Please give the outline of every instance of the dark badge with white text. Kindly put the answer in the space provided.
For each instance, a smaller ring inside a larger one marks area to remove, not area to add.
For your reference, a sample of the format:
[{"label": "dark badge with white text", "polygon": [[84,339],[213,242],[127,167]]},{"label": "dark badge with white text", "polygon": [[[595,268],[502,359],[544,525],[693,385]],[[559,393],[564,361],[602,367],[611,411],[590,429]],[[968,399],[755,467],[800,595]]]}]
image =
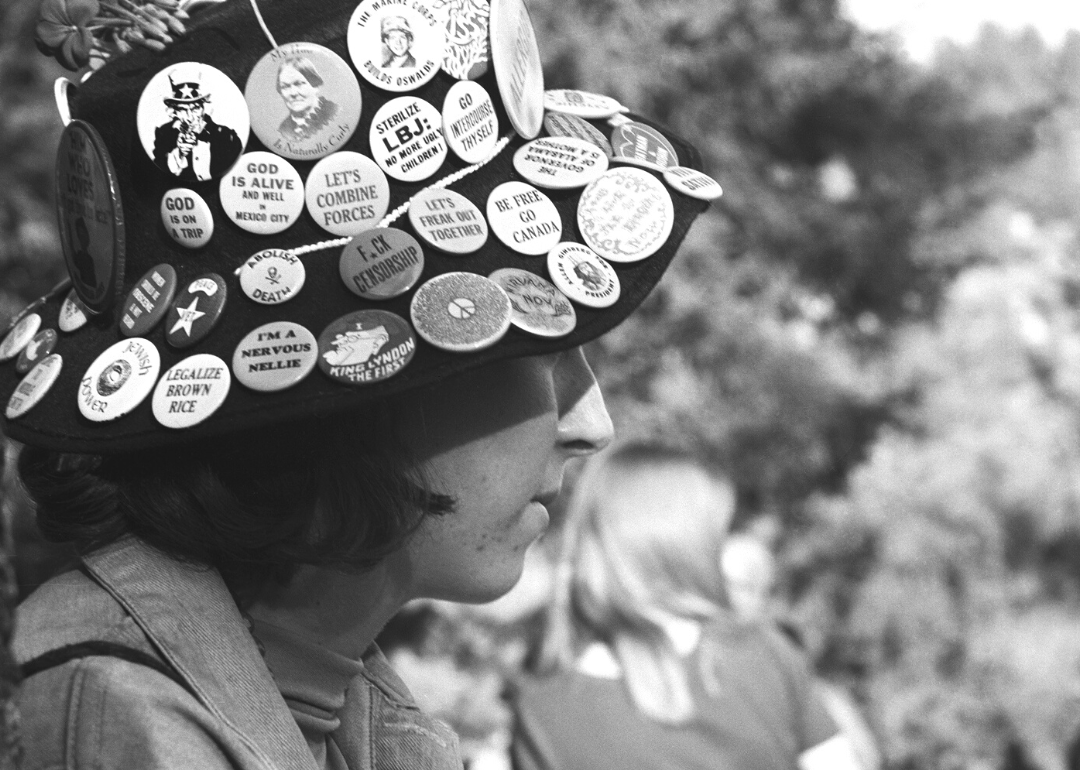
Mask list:
[{"label": "dark badge with white text", "polygon": [[193,280],[184,291],[178,294],[169,312],[165,327],[167,343],[177,348],[186,348],[205,338],[217,324],[223,312],[227,297],[227,289],[223,277],[213,273],[207,273]]},{"label": "dark badge with white text", "polygon": [[388,378],[399,372],[411,361],[416,349],[416,338],[407,322],[397,314],[381,310],[360,310],[340,317],[325,328],[318,338],[319,368],[330,378],[343,384],[356,385],[371,384]]}]

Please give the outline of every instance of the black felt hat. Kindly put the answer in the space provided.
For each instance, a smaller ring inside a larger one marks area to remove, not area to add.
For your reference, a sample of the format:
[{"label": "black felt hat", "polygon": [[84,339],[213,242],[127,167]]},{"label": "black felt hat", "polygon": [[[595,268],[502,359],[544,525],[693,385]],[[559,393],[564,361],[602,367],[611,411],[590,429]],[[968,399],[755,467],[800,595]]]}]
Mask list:
[{"label": "black felt hat", "polygon": [[[56,330],[52,370],[17,368],[17,356],[0,365],[0,407],[9,404],[3,431],[18,441],[61,451],[111,454],[174,445],[282,422],[329,415],[403,391],[428,386],[468,368],[504,358],[551,353],[586,343],[614,327],[639,305],[660,279],[694,219],[708,204],[668,186],[675,216],[670,233],[656,253],[638,261],[612,264],[622,289],[617,302],[603,309],[575,303],[576,327],[562,337],[540,337],[512,326],[495,344],[465,353],[441,349],[417,334],[407,365],[386,378],[347,384],[327,375],[320,366],[288,389],[265,392],[244,386],[233,377],[226,396],[208,417],[187,428],[166,427],[155,413],[150,394],[111,420],[88,420],[79,400],[89,389],[123,387],[132,361],[89,371],[104,351],[127,339],[146,340],[161,357],[152,377],[158,382],[177,364],[199,354],[211,354],[230,366],[238,345],[256,328],[276,322],[298,324],[318,337],[344,315],[363,310],[386,311],[415,326],[409,309],[418,288],[438,275],[455,272],[487,276],[509,266],[549,279],[546,257],[523,255],[509,248],[492,232],[482,249],[457,255],[425,246],[423,273],[413,288],[397,297],[375,301],[362,298],[345,286],[339,270],[340,247],[301,255],[307,278],[298,293],[282,304],[260,304],[243,293],[236,272],[254,254],[268,249],[297,250],[331,238],[306,211],[280,234],[258,235],[240,228],[223,214],[218,181],[183,180],[156,165],[141,142],[136,118],[140,97],[152,78],[174,63],[206,63],[226,74],[241,90],[256,63],[272,48],[249,2],[229,0],[195,15],[186,34],[159,52],[140,48],[113,59],[71,91],[71,117],[94,128],[112,162],[108,180],[120,198],[111,224],[122,222],[122,259],[109,270],[92,272],[79,257],[86,244],[74,232],[63,233],[70,273],[83,290],[85,304],[100,311],[73,332],[62,331],[60,310],[69,293],[64,285],[26,310],[16,321],[37,314],[41,330]],[[167,340],[170,324],[163,321],[134,338],[123,333],[125,302],[135,285],[158,265],[173,268],[180,292],[207,274],[224,279],[217,298],[227,300],[213,330],[194,345],[179,347]],[[492,190],[507,181],[526,181],[514,167],[514,153],[529,140],[515,133],[501,96],[496,65],[475,79],[491,95],[506,146],[475,169],[451,151],[433,177],[413,182],[389,179],[390,211],[398,210],[419,192],[454,174],[447,188],[464,196],[483,210]],[[279,41],[316,43],[350,61],[347,31],[357,0],[275,0],[261,4],[264,23]],[[206,201],[217,225],[206,245],[187,248],[166,234],[162,211],[163,195],[177,187],[194,190]],[[358,77],[363,104],[355,133],[339,148],[371,156],[369,133],[378,108],[403,94],[383,90]],[[584,243],[576,215],[582,189],[545,189],[562,219],[562,242]],[[410,93],[438,108],[457,79],[443,70]],[[680,166],[701,170],[700,156],[692,146],[639,116],[627,117],[657,129],[671,142]],[[599,118],[587,122],[606,137],[613,135],[615,121]],[[302,179],[309,174],[313,160],[292,160]],[[244,152],[268,150],[253,133]],[[408,217],[400,216],[393,226],[412,233]],[[641,170],[664,184],[661,170]],[[17,408],[29,393],[33,408]]]}]

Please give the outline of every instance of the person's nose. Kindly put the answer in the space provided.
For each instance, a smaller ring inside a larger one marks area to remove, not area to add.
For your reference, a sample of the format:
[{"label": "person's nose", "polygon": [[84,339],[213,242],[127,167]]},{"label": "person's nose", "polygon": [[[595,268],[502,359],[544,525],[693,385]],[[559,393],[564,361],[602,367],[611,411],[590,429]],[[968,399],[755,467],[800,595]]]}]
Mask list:
[{"label": "person's nose", "polygon": [[581,348],[577,348],[564,354],[555,369],[555,376],[559,408],[558,441],[561,448],[571,456],[585,456],[599,451],[608,445],[613,437],[613,425],[598,384]]}]

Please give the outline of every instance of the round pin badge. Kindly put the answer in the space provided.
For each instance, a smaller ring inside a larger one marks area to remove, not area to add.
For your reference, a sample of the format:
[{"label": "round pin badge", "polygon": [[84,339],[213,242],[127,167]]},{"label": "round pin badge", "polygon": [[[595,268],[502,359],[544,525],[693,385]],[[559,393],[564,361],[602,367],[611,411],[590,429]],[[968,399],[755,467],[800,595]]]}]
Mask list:
[{"label": "round pin badge", "polygon": [[79,409],[83,416],[94,422],[104,422],[118,418],[130,412],[144,400],[154,387],[160,370],[160,353],[148,339],[133,337],[115,343],[100,354],[85,372],[81,380],[77,397]]},{"label": "round pin badge", "polygon": [[42,319],[38,313],[31,313],[22,317],[11,329],[0,344],[0,361],[7,361],[20,354],[25,347],[31,342],[41,327]]},{"label": "round pin badge", "polygon": [[294,297],[304,285],[306,278],[306,269],[302,261],[290,252],[279,249],[267,249],[254,254],[236,271],[243,293],[255,302],[266,305],[280,304]]},{"label": "round pin badge", "polygon": [[63,363],[62,357],[58,354],[51,354],[41,359],[22,380],[9,399],[5,411],[6,419],[15,419],[22,416],[38,404],[51,389],[61,372]]},{"label": "round pin badge", "polygon": [[143,149],[159,169],[177,179],[189,182],[207,181],[221,177],[237,162],[249,137],[250,121],[247,105],[239,89],[227,75],[212,66],[194,62],[182,62],[165,67],[150,80],[140,96],[136,116],[137,130]]},{"label": "round pin badge", "polygon": [[413,358],[416,348],[416,338],[405,319],[391,312],[380,310],[360,310],[341,316],[324,329],[318,339],[318,365],[321,371],[333,380],[348,385],[370,384],[384,380],[400,372]]},{"label": "round pin badge", "polygon": [[84,304],[73,288],[63,302],[59,311],[58,324],[60,331],[70,333],[80,328],[88,322],[88,311]]},{"label": "round pin badge", "polygon": [[555,112],[550,112],[545,115],[544,122],[544,128],[550,136],[561,136],[582,139],[595,145],[610,159],[613,154],[613,149],[607,137],[597,128],[579,117]]},{"label": "round pin badge", "polygon": [[244,95],[250,115],[252,131],[268,149],[283,157],[296,160],[312,160],[323,157],[341,148],[354,132],[358,124],[362,108],[361,90],[354,74],[347,62],[328,48],[313,43],[295,42],[279,46],[263,56],[248,75]]},{"label": "round pin badge", "polygon": [[358,72],[371,84],[386,91],[403,92],[415,90],[432,79],[442,67],[445,53],[445,26],[422,0],[363,0],[355,9],[349,22],[347,41],[350,56]]},{"label": "round pin badge", "polygon": [[498,140],[498,122],[493,103],[486,89],[478,83],[462,80],[452,85],[444,100],[442,115],[444,136],[451,150],[466,163],[478,163],[490,155]]},{"label": "round pin badge", "polygon": [[227,289],[225,281],[220,275],[213,273],[206,273],[191,281],[185,289],[177,294],[168,313],[165,324],[166,340],[171,346],[178,348],[186,348],[204,339],[213,329],[221,318],[227,299]]},{"label": "round pin badge", "polygon": [[622,113],[618,113],[607,118],[606,122],[614,128],[634,122],[633,119]]},{"label": "round pin badge", "polygon": [[412,198],[408,213],[409,220],[414,230],[425,242],[441,251],[454,254],[467,254],[476,252],[486,243],[488,236],[488,225],[481,211],[467,197],[448,189],[427,188]]},{"label": "round pin badge", "polygon": [[392,228],[377,228],[357,236],[343,249],[339,261],[340,277],[348,289],[356,295],[369,300],[382,300],[400,296],[413,287],[420,278],[424,265],[424,253],[418,241],[403,230]]},{"label": "round pin badge", "polygon": [[266,151],[255,151],[244,155],[232,170],[221,179],[219,190],[220,203],[231,221],[244,230],[256,234],[272,234],[282,232],[293,224],[301,214],[305,203],[304,185],[297,170],[286,160]]},{"label": "round pin badge", "polygon": [[496,343],[506,334],[511,322],[511,308],[508,296],[500,286],[489,279],[473,273],[451,272],[434,277],[421,286],[414,295],[410,307],[410,314],[417,333],[431,345],[452,352],[470,352],[484,349]]},{"label": "round pin badge", "polygon": [[165,193],[162,199],[160,210],[162,221],[166,231],[175,242],[184,247],[194,249],[206,245],[212,236],[214,228],[214,221],[210,207],[198,193],[188,189],[176,188]]},{"label": "round pin badge", "polygon": [[721,186],[715,179],[697,170],[681,166],[674,166],[664,170],[664,179],[672,188],[686,195],[701,200],[710,201],[720,198],[723,193]]},{"label": "round pin badge", "polygon": [[73,286],[80,298],[91,311],[98,313],[111,308],[122,285],[124,276],[125,236],[124,216],[115,172],[108,151],[99,133],[89,123],[74,119],[63,129],[57,154],[55,174],[56,200],[61,247]]},{"label": "round pin badge", "polygon": [[121,333],[129,337],[143,336],[156,326],[165,315],[175,295],[178,282],[176,271],[170,264],[159,264],[143,275],[130,291],[123,304],[119,325]]},{"label": "round pin badge", "polygon": [[236,380],[246,387],[261,392],[271,392],[284,390],[297,384],[307,377],[316,365],[318,351],[316,338],[307,328],[295,323],[284,321],[276,321],[261,326],[248,333],[236,347],[232,360],[232,370]]},{"label": "round pin badge", "polygon": [[595,145],[585,140],[571,137],[542,137],[529,142],[516,151],[513,160],[515,170],[532,184],[551,189],[572,189],[585,186],[601,176],[608,169],[608,157]]},{"label": "round pin badge", "polygon": [[401,181],[414,182],[429,178],[440,168],[447,153],[447,146],[442,131],[442,118],[437,109],[429,103],[416,97],[406,96],[390,100],[379,109],[373,118],[370,130],[370,146],[373,157],[386,174]]},{"label": "round pin badge", "polygon": [[231,384],[231,375],[228,367],[222,359],[214,355],[205,353],[193,355],[176,364],[166,371],[156,385],[151,402],[153,415],[158,422],[167,428],[180,429],[191,427],[205,421],[220,407],[227,397]]},{"label": "round pin badge", "polygon": [[562,233],[562,222],[558,211],[549,197],[534,187],[522,182],[512,181],[501,184],[492,191],[487,201],[486,208],[487,217],[491,228],[499,239],[509,248],[519,253],[534,256],[544,254],[560,241]]},{"label": "round pin badge", "polygon": [[639,168],[620,167],[611,169],[585,189],[578,202],[577,217],[579,230],[586,244],[603,257],[614,262],[634,262],[652,255],[664,244],[671,232],[674,221],[674,207],[670,195],[664,185],[650,173]]},{"label": "round pin badge", "polygon": [[607,118],[616,114],[626,112],[627,108],[611,97],[574,89],[552,89],[544,92],[543,105],[546,110],[591,119]]},{"label": "round pin badge", "polygon": [[38,332],[22,350],[16,363],[16,372],[21,373],[26,373],[45,357],[51,354],[55,347],[58,339],[58,335],[55,329],[45,329]]},{"label": "round pin badge", "polygon": [[446,0],[433,4],[432,10],[444,25],[445,33],[445,54],[442,69],[457,80],[475,80],[487,72],[490,60],[489,29],[489,3],[478,0]]},{"label": "round pin badge", "polygon": [[581,244],[564,241],[549,252],[547,259],[548,272],[554,284],[572,300],[587,307],[598,308],[610,307],[619,299],[622,284],[612,266],[591,249]]},{"label": "round pin badge", "polygon": [[549,281],[529,271],[516,268],[503,268],[493,272],[488,278],[504,289],[511,303],[511,324],[535,336],[555,338],[569,335],[576,326],[576,312],[568,298]]},{"label": "round pin badge", "polygon": [[387,212],[390,200],[389,184],[383,171],[371,158],[356,152],[340,151],[320,160],[308,174],[305,190],[306,209],[318,225],[330,233],[340,236],[354,236],[376,225]]},{"label": "round pin badge", "polygon": [[613,160],[661,171],[679,164],[677,154],[672,144],[657,130],[638,122],[630,122],[615,128],[611,138],[614,154]]},{"label": "round pin badge", "polygon": [[490,7],[490,38],[492,59],[499,91],[512,126],[519,135],[526,139],[533,139],[538,135],[542,126],[544,90],[542,66],[534,29],[524,0],[492,0]]}]

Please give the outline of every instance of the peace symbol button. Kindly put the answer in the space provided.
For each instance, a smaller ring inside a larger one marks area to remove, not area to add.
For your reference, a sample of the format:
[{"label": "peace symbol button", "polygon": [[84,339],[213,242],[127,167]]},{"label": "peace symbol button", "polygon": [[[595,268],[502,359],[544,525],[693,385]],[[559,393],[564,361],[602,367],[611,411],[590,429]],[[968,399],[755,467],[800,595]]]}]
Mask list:
[{"label": "peace symbol button", "polygon": [[462,272],[451,272],[433,278],[421,286],[414,295],[410,307],[410,314],[417,333],[434,347],[453,352],[470,352],[490,347],[504,336],[511,323],[511,306],[506,292],[496,283],[480,275]]},{"label": "peace symbol button", "polygon": [[534,29],[524,0],[493,0],[490,4],[490,37],[492,61],[500,94],[512,126],[519,135],[526,139],[533,139],[539,134],[542,123],[544,90],[542,66]]},{"label": "peace symbol button", "polygon": [[9,399],[5,411],[5,416],[9,419],[15,419],[26,413],[40,402],[53,386],[62,370],[62,357],[58,354],[52,354],[41,359],[38,363],[22,380]]},{"label": "peace symbol button", "polygon": [[379,300],[397,297],[411,289],[419,279],[424,265],[423,251],[417,240],[404,231],[394,228],[377,228],[366,232],[354,238],[344,249],[339,260],[340,277],[350,291],[364,299]]},{"label": "peace symbol button", "polygon": [[544,92],[543,103],[546,110],[593,119],[607,118],[618,113],[626,112],[627,108],[611,97],[574,89],[551,89]]},{"label": "peace symbol button", "polygon": [[631,122],[617,127],[613,132],[611,141],[614,151],[614,160],[657,170],[662,171],[679,163],[676,151],[671,143],[657,130],[638,122]]},{"label": "peace symbol button", "polygon": [[555,112],[550,112],[545,115],[544,122],[544,128],[550,136],[562,136],[583,139],[597,146],[610,159],[613,155],[613,149],[607,137],[597,128],[579,117]]},{"label": "peace symbol button", "polygon": [[430,245],[442,251],[455,254],[466,254],[476,252],[486,243],[488,236],[488,225],[479,209],[467,197],[448,189],[427,188],[412,198],[408,213],[409,220],[416,233]]},{"label": "peace symbol button", "polygon": [[179,188],[166,192],[162,199],[160,214],[165,230],[174,241],[181,245],[192,249],[201,247],[208,243],[214,231],[214,220],[209,206],[199,194],[191,190]]},{"label": "peace symbol button", "polygon": [[145,335],[164,317],[176,292],[178,279],[174,268],[167,264],[159,264],[143,275],[130,291],[124,303],[119,325],[121,333],[126,336],[133,337]]},{"label": "peace symbol button", "polygon": [[190,427],[205,421],[221,406],[228,394],[231,384],[231,374],[225,362],[217,356],[203,353],[189,356],[166,371],[155,387],[151,403],[153,415],[158,422],[167,428],[178,429]]},{"label": "peace symbol button", "polygon": [[319,226],[332,234],[342,236],[355,236],[376,225],[386,215],[390,200],[389,184],[383,171],[371,158],[357,152],[341,151],[332,154],[319,161],[308,174],[305,195],[308,212]]},{"label": "peace symbol button", "polygon": [[80,383],[77,399],[81,414],[88,419],[97,422],[111,421],[128,413],[143,401],[153,388],[160,370],[160,355],[153,343],[143,338],[133,337],[118,342],[103,351],[85,372]]},{"label": "peace symbol button", "polygon": [[672,188],[684,194],[701,200],[710,201],[721,197],[723,191],[719,183],[710,176],[691,168],[679,166],[674,166],[664,170],[664,179]]},{"label": "peace symbol button", "polygon": [[558,211],[550,198],[532,186],[522,182],[513,181],[500,184],[489,196],[486,208],[487,215],[491,228],[504,244],[518,253],[535,256],[546,253],[560,240],[562,233],[562,222]]},{"label": "peace symbol button", "polygon": [[571,333],[576,326],[576,313],[572,304],[552,283],[529,271],[516,268],[503,268],[493,272],[489,278],[503,288],[510,300],[512,310],[511,323],[526,332],[541,337],[561,337]]},{"label": "peace symbol button", "polygon": [[412,182],[424,180],[433,175],[442,164],[447,152],[447,146],[441,129],[442,119],[437,109],[429,103],[416,97],[406,96],[390,100],[376,112],[371,125],[369,138],[372,155],[380,167],[390,176],[401,181]]},{"label": "peace symbol button", "polygon": [[344,315],[327,326],[318,337],[318,365],[321,371],[333,380],[349,385],[370,384],[384,380],[400,372],[412,359],[416,349],[416,338],[405,319],[389,311],[377,310],[361,310]]},{"label": "peace symbol button", "polygon": [[255,234],[272,234],[284,231],[295,222],[303,210],[305,198],[303,184],[298,171],[286,160],[266,151],[256,151],[243,155],[233,169],[220,180],[219,191],[220,203],[228,216],[238,227]]},{"label": "peace symbol button", "polygon": [[490,155],[498,140],[498,121],[492,100],[486,89],[478,83],[462,80],[452,85],[444,100],[442,114],[444,136],[451,150],[468,164],[478,163]]},{"label": "peace symbol button", "polygon": [[206,273],[193,280],[183,291],[178,294],[169,311],[165,326],[167,343],[176,348],[186,348],[198,342],[207,336],[217,324],[221,317],[227,300],[227,288],[224,279],[215,273]]},{"label": "peace symbol button", "polygon": [[533,140],[516,151],[513,160],[515,170],[533,184],[552,189],[571,189],[585,186],[602,175],[608,169],[608,158],[600,149],[586,140],[569,137],[546,137]]},{"label": "peace symbol button", "polygon": [[284,321],[276,321],[261,326],[248,333],[236,347],[232,360],[232,370],[238,382],[253,390],[267,392],[284,390],[295,385],[307,377],[316,365],[317,353],[317,342],[313,334],[305,327],[295,323]]},{"label": "peace symbol button", "polygon": [[445,26],[422,0],[363,0],[354,10],[348,26],[347,41],[350,56],[358,72],[372,85],[393,92],[405,92],[415,90],[433,78],[443,65],[445,46]]},{"label": "peace symbol button", "polygon": [[45,357],[52,353],[58,339],[58,333],[53,329],[45,329],[38,332],[23,349],[16,363],[16,372],[21,373],[26,373]]},{"label": "peace symbol button", "polygon": [[73,288],[67,296],[61,306],[58,319],[58,328],[64,332],[72,332],[82,327],[88,320],[87,309]]},{"label": "peace symbol button", "polygon": [[652,255],[664,244],[671,232],[674,221],[674,206],[666,187],[649,172],[634,167],[619,167],[610,170],[586,188],[579,199],[577,214],[579,230],[586,244],[604,258],[617,262],[634,262]]},{"label": "peace symbol button", "polygon": [[36,313],[31,313],[22,317],[8,333],[0,344],[0,361],[6,361],[12,359],[22,351],[38,332],[42,322],[41,316]]},{"label": "peace symbol button", "polygon": [[621,285],[618,277],[611,265],[589,248],[577,243],[565,242],[559,244],[549,252],[547,259],[548,272],[554,284],[572,300],[587,307],[604,308],[611,306],[618,300],[621,292]]},{"label": "peace symbol button", "polygon": [[266,305],[280,304],[290,299],[300,291],[306,281],[306,268],[299,258],[287,251],[279,249],[268,249],[254,254],[236,272],[239,277],[242,291],[253,301]]}]

